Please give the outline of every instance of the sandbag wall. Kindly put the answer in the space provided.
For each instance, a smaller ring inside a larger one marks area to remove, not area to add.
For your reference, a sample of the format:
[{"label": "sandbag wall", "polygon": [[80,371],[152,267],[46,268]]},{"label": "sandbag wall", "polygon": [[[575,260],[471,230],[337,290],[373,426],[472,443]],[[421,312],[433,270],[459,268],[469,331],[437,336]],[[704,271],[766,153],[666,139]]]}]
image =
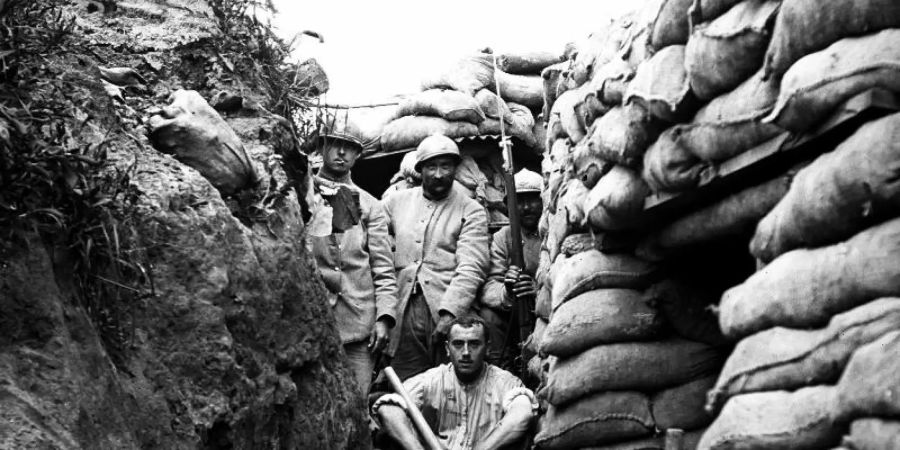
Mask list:
[{"label": "sandbag wall", "polygon": [[[433,134],[442,134],[459,141],[464,163],[457,174],[457,180],[467,193],[484,205],[493,224],[504,224],[507,220],[504,199],[505,192],[499,146],[484,137],[500,137],[502,119],[505,135],[512,137],[514,153],[522,160],[534,159],[543,152],[544,130],[537,117],[543,104],[541,70],[561,60],[561,54],[536,52],[520,54],[505,54],[496,56],[498,71],[494,71],[494,56],[487,53],[478,53],[454,62],[423,81],[422,91],[402,99],[393,117],[382,127],[378,145],[380,151],[389,152],[414,149],[426,137]],[[413,185],[415,176],[408,162],[394,177],[389,192]],[[499,86],[500,95],[495,94]]]},{"label": "sandbag wall", "polygon": [[[770,139],[814,131],[842,102],[871,88],[899,91],[900,4],[888,1],[834,1],[826,5],[810,0],[650,1],[646,9],[627,16],[581,44],[570,61],[544,70],[547,138],[544,167],[547,186],[541,229],[545,236],[536,313],[546,320],[533,337],[540,352],[529,365],[544,382],[539,394],[547,410],[534,443],[540,448],[662,448],[661,432],[668,428],[701,429],[715,418],[706,433],[688,433],[684,448],[828,448],[842,443],[847,448],[894,448],[897,442],[900,383],[896,375],[900,337],[894,317],[900,283],[898,243],[900,207],[898,115],[870,121],[830,153],[798,165],[689,214],[648,235],[634,250],[604,237],[610,232],[638,228],[645,197],[651,193],[687,192],[697,187],[704,169],[738,155]],[[669,262],[691,246],[718,240],[744,240],[753,235],[750,253],[767,266],[722,296],[719,317],[722,332],[738,345],[718,377],[716,343],[706,343],[664,312],[694,303],[693,293],[680,288],[681,280],[651,275],[654,262]],[[677,420],[660,420],[666,396],[680,396]],[[673,366],[672,355],[691,361],[693,372]],[[708,392],[705,416],[697,400]]]}]

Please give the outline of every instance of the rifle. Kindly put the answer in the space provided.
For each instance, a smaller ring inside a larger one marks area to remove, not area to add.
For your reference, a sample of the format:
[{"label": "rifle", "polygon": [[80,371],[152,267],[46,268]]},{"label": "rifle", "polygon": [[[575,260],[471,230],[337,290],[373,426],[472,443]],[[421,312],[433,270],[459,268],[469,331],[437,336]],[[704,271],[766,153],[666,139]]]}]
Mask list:
[{"label": "rifle", "polygon": [[[499,144],[502,150],[504,174],[504,181],[506,188],[506,200],[510,231],[510,238],[508,252],[510,265],[515,265],[524,271],[525,267],[521,234],[520,218],[519,218],[514,176],[514,164],[511,141],[505,132],[505,117],[500,117],[499,123],[501,136]],[[525,342],[532,331],[530,324],[530,309],[528,303],[519,299],[515,299],[513,307],[513,314],[518,326],[519,344]],[[499,70],[497,64],[496,54],[492,53],[493,69],[494,69],[496,94],[499,102],[501,94],[499,82],[496,76]],[[527,361],[521,361],[519,369],[520,378],[526,379],[527,371]],[[498,104],[498,111],[504,111],[501,109]],[[512,328],[512,319],[509,324]]]}]

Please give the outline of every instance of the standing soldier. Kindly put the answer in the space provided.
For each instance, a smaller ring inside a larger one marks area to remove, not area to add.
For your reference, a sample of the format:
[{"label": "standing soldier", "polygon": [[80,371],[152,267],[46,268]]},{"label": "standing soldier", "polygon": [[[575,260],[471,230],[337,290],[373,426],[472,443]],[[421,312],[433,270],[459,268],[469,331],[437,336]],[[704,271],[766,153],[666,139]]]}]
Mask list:
[{"label": "standing soldier", "polygon": [[389,342],[390,330],[395,324],[395,311],[397,303],[397,288],[388,229],[388,220],[382,204],[371,195],[358,187],[351,180],[351,170],[363,150],[363,142],[351,127],[345,125],[320,136],[318,146],[324,163],[313,181],[318,204],[313,209],[313,216],[307,228],[308,243],[329,295],[329,303],[333,307],[338,328],[349,361],[364,399],[368,394],[375,363],[374,354],[383,351]]},{"label": "standing soldier", "polygon": [[396,192],[384,201],[395,242],[394,261],[397,273],[400,303],[398,307],[399,325],[392,334],[391,348],[393,356],[392,365],[400,378],[404,379],[437,365],[442,351],[441,345],[453,319],[469,311],[484,277],[488,262],[489,239],[486,214],[482,206],[454,187],[455,172],[460,159],[458,147],[452,139],[439,134],[424,139],[417,149],[415,169],[421,173],[422,186]]},{"label": "standing soldier", "polygon": [[[488,325],[488,330],[491,335],[491,346],[488,350],[488,360],[500,366],[508,361],[501,361],[505,347],[518,342],[518,336],[513,340],[507,339],[507,335],[511,333],[515,334],[515,330],[509,330],[509,317],[514,301],[529,301],[536,296],[535,275],[539,262],[541,242],[538,230],[538,226],[542,210],[541,190],[543,179],[538,173],[523,169],[514,176],[518,213],[521,226],[521,233],[523,257],[526,266],[522,268],[510,264],[509,255],[509,248],[511,240],[510,227],[506,225],[494,234],[491,244],[488,278],[482,290],[480,314]],[[516,355],[518,351],[509,354]]]}]

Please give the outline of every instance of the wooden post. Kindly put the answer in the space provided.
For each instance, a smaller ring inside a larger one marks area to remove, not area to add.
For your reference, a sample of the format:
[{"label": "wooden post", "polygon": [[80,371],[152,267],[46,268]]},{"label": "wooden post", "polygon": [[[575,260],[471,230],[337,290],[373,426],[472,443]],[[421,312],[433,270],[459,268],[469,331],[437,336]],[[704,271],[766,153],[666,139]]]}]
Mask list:
[{"label": "wooden post", "polygon": [[429,450],[443,450],[442,446],[419,410],[415,405],[393,368],[389,366],[384,368],[384,372],[394,389],[403,399],[407,406],[407,412],[409,416]]},{"label": "wooden post", "polygon": [[684,431],[680,429],[676,429],[672,428],[666,430],[665,441],[665,450],[683,450],[684,446]]}]

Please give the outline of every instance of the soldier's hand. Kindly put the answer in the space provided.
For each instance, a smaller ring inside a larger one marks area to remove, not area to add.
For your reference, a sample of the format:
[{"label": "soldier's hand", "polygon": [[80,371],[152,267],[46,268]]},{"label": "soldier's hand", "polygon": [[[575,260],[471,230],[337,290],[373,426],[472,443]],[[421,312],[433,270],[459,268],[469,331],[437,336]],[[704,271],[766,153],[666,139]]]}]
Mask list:
[{"label": "soldier's hand", "polygon": [[451,322],[452,322],[455,317],[451,313],[442,312],[431,338],[434,345],[438,347],[443,344],[446,339],[449,332]]},{"label": "soldier's hand", "polygon": [[518,281],[521,273],[521,268],[515,265],[511,265],[504,275],[504,284],[507,290],[511,293],[515,285]]},{"label": "soldier's hand", "polygon": [[535,297],[537,292],[536,283],[533,277],[524,273],[519,275],[518,280],[513,284],[512,292],[516,299],[520,299],[532,297]]},{"label": "soldier's hand", "polygon": [[380,320],[375,322],[375,324],[371,332],[368,347],[369,351],[374,353],[383,351],[389,341],[389,333],[390,333],[388,325],[383,321]]}]

